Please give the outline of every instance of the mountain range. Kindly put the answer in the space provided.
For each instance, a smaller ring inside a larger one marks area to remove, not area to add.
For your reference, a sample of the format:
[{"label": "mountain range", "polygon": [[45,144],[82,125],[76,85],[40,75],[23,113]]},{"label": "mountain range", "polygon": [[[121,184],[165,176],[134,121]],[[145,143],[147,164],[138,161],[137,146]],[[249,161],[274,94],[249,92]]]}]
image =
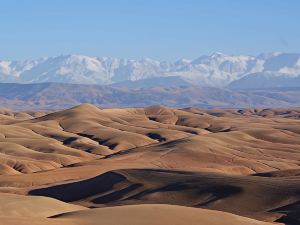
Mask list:
[{"label": "mountain range", "polygon": [[103,107],[143,107],[151,105],[163,105],[177,107],[226,108],[250,108],[254,107],[265,108],[290,107],[299,107],[300,103],[300,88],[298,87],[233,90],[221,88],[209,87],[202,87],[194,85],[188,85],[178,77],[155,78],[136,81],[128,81],[121,83],[110,85],[63,84],[59,83],[18,84],[10,83],[0,83],[0,108],[9,108],[17,110],[58,110],[84,103],[91,103]]},{"label": "mountain range", "polygon": [[241,55],[228,55],[221,53],[215,53],[211,55],[199,57],[193,60],[181,59],[174,62],[160,61],[147,58],[139,60],[124,59],[105,57],[100,58],[81,55],[68,55],[53,57],[46,57],[34,60],[14,61],[0,61],[0,83],[36,83],[53,82],[79,84],[88,84],[107,85],[130,81],[135,81],[160,77],[179,77],[185,82],[205,87],[238,88],[255,88],[278,87],[300,87],[300,54],[296,53],[279,53],[261,54],[257,56]]}]

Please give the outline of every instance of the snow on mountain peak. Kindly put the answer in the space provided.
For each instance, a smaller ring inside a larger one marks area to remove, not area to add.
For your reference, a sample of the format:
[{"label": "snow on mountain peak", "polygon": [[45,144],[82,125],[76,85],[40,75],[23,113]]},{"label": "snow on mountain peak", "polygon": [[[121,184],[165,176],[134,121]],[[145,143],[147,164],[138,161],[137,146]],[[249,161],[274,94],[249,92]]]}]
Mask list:
[{"label": "snow on mountain peak", "polygon": [[252,74],[262,73],[296,77],[300,75],[300,54],[286,53],[276,53],[262,54],[258,56],[238,55],[227,55],[223,53],[217,52],[207,56],[202,56],[193,60],[181,59],[174,62],[160,61],[149,58],[145,58],[138,60],[121,59],[110,57],[94,57],[76,54],[22,61],[0,61],[0,82],[38,83],[43,82],[79,83],[88,84],[108,84],[125,81],[130,81],[159,77],[176,76],[198,85],[207,86],[225,87],[230,83]]},{"label": "snow on mountain peak", "polygon": [[215,52],[211,54],[210,57],[211,58],[215,58],[224,57],[228,56],[226,54],[219,52]]}]

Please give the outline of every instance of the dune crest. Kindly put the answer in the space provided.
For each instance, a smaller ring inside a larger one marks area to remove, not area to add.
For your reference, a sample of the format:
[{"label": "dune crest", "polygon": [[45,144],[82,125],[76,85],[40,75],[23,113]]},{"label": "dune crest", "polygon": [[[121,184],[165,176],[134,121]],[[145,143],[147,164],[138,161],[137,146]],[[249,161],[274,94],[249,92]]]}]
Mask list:
[{"label": "dune crest", "polygon": [[[274,222],[292,225],[299,223],[300,181],[300,130],[299,109],[205,109],[191,108],[179,109],[162,106],[154,106],[143,108],[132,108],[102,109],[90,104],[84,104],[69,109],[53,112],[16,112],[6,109],[0,111],[0,200],[5,203],[0,208],[0,216],[6,224],[56,224],[93,224],[101,217],[105,225],[114,224],[121,218],[125,225],[130,224],[152,225],[150,219],[144,220],[134,212],[138,211],[142,216],[150,215],[161,218],[162,224],[181,224],[190,216],[185,223],[198,225],[199,221],[204,224],[266,224]],[[84,207],[99,208],[94,210],[88,210]],[[54,218],[45,217],[63,214]],[[73,213],[65,212],[83,210]],[[19,207],[18,202],[24,202]],[[130,216],[125,216],[126,211]]]}]

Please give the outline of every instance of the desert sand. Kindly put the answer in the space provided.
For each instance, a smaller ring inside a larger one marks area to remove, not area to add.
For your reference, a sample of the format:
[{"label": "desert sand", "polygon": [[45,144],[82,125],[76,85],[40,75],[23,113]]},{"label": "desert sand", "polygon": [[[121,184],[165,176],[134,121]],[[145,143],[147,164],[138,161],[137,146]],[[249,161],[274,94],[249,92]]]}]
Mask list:
[{"label": "desert sand", "polygon": [[0,220],[5,224],[100,224],[148,225],[215,224],[260,224],[283,223],[291,225],[299,224],[300,203],[300,130],[299,109],[216,109],[208,110],[193,108],[179,109],[161,106],[142,108],[104,109],[89,104],[84,104],[70,109],[53,112],[41,111],[17,112],[7,109],[0,110]]},{"label": "desert sand", "polygon": [[159,204],[160,205],[152,204],[150,205],[141,205],[109,207],[105,208],[76,211],[74,212],[62,214],[50,219],[45,218],[27,217],[21,219],[8,217],[2,217],[2,221],[9,225],[15,224],[26,225],[36,224],[43,225],[52,225],[56,224],[67,225],[113,225],[117,224],[132,225],[163,225],[167,224],[178,225],[186,224],[193,225],[204,225],[208,224],[213,225],[217,225],[221,224],[226,225],[238,225],[242,224],[249,225],[271,225],[271,223],[263,222],[223,212],[179,206],[175,206]]}]

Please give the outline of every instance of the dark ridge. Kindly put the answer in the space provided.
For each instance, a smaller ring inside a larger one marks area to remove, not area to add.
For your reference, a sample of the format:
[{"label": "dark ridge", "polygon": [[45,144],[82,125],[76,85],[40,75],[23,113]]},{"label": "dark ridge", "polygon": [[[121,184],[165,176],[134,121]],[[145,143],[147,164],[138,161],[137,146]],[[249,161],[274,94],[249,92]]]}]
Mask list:
[{"label": "dark ridge", "polygon": [[93,139],[94,135],[91,135],[83,133],[78,133],[77,135],[84,137],[94,140],[95,139]]},{"label": "dark ridge", "polygon": [[93,203],[98,204],[104,204],[119,200],[127,194],[143,186],[144,185],[140,184],[136,183],[137,184],[132,184],[127,187],[117,191],[97,198],[92,200]]},{"label": "dark ridge", "polygon": [[214,133],[226,132],[230,132],[231,130],[231,128],[220,129],[216,129],[212,127],[206,127],[208,128],[204,128],[204,130]]},{"label": "dark ridge", "polygon": [[275,221],[275,222],[287,224],[285,225],[299,225],[300,223],[300,201],[297,201],[297,202],[272,210],[272,212],[276,212],[284,214],[282,217]]},{"label": "dark ridge", "polygon": [[151,117],[151,116],[147,118],[152,121],[157,121],[157,118],[155,117]]},{"label": "dark ridge", "polygon": [[119,144],[113,143],[108,143],[108,140],[103,140],[99,138],[94,137],[94,135],[92,135],[84,133],[79,133],[77,134],[83,137],[86,137],[92,140],[97,142],[101,145],[107,146],[107,147],[112,150]]},{"label": "dark ridge", "polygon": [[160,142],[166,141],[166,138],[162,137],[160,134],[156,133],[149,133],[145,135],[149,136],[148,137],[152,139],[157,140]]},{"label": "dark ridge", "polygon": [[244,190],[240,187],[236,186],[218,186],[211,188],[208,190],[201,191],[204,193],[212,193],[212,197],[206,201],[201,203],[196,206],[200,207],[203,207],[209,205],[209,204],[222,199],[225,198],[229,197],[229,196],[237,194],[243,191]]},{"label": "dark ridge", "polygon": [[63,144],[67,145],[72,143],[73,142],[77,140],[77,138],[75,137],[71,137],[66,139],[63,141]]},{"label": "dark ridge", "polygon": [[33,190],[29,192],[29,195],[40,196],[45,196],[57,199],[66,202],[71,202],[86,198],[97,194],[106,192],[111,190],[114,185],[126,179],[124,176],[114,172],[108,172],[90,179],[60,185]]}]

